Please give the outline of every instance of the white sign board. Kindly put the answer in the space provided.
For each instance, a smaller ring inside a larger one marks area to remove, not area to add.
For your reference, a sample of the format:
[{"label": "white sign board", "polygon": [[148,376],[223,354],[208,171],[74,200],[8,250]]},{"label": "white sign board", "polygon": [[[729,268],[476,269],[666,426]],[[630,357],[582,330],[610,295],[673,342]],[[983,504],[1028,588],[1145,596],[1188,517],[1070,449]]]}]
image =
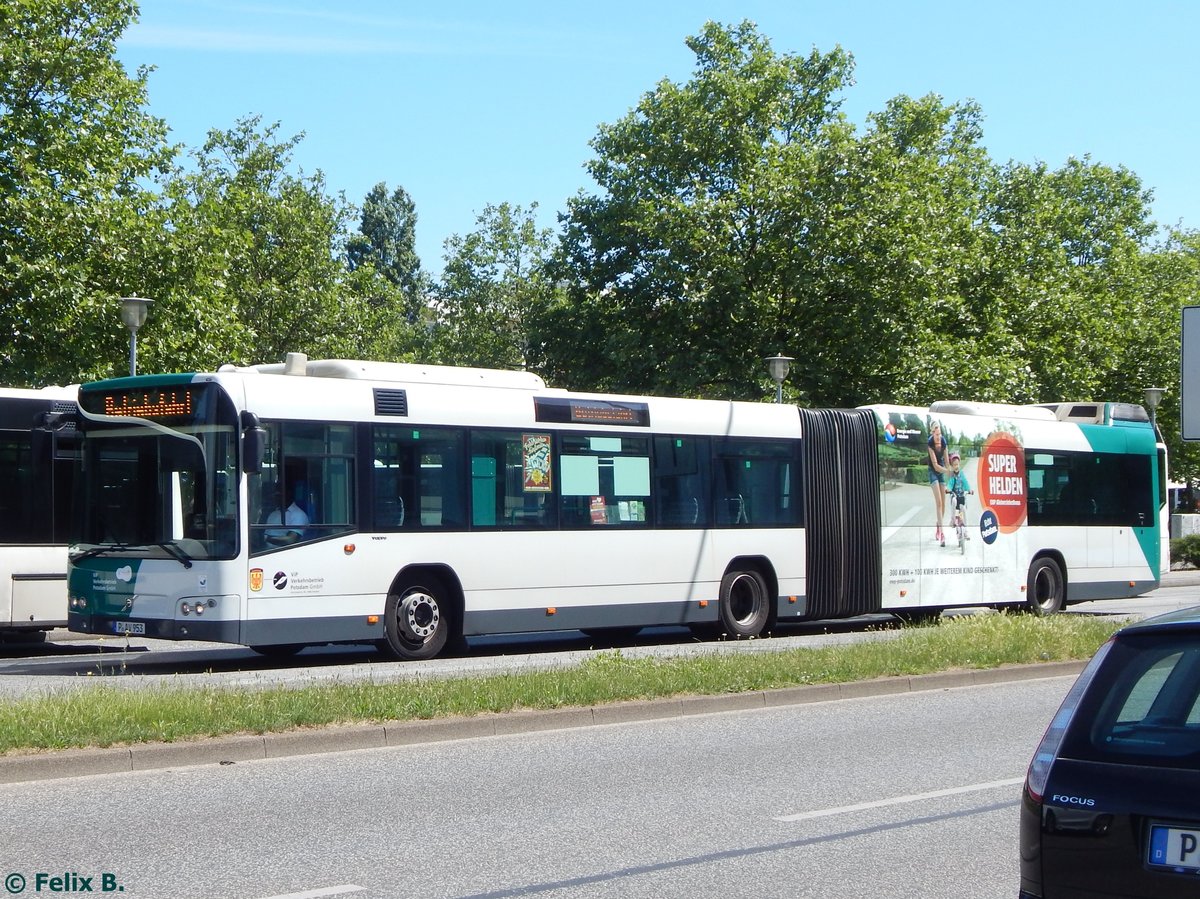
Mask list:
[{"label": "white sign board", "polygon": [[1181,370],[1181,432],[1184,440],[1200,440],[1200,306],[1187,306],[1182,309]]}]

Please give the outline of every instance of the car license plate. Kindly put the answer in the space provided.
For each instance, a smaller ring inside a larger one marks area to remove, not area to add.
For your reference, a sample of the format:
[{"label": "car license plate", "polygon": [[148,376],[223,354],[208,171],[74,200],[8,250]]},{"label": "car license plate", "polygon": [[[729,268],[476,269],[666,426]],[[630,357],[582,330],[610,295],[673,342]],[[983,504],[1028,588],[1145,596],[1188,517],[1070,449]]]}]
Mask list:
[{"label": "car license plate", "polygon": [[1177,871],[1200,872],[1200,828],[1184,828],[1161,825],[1154,825],[1151,829],[1147,861],[1150,865],[1158,867],[1168,867]]},{"label": "car license plate", "polygon": [[141,622],[119,621],[112,622],[113,632],[117,634],[145,635],[145,623]]}]

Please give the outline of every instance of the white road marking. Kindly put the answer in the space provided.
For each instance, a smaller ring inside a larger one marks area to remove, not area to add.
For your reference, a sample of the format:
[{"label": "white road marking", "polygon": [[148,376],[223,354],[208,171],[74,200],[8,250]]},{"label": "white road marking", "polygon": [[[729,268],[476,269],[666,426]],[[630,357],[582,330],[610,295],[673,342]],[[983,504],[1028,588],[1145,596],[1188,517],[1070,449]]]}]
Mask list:
[{"label": "white road marking", "polygon": [[781,822],[794,822],[921,801],[1017,785],[1024,783],[1024,777],[1019,777],[917,794],[913,794],[876,801],[799,813],[785,816],[778,816],[774,819]]},{"label": "white road marking", "polygon": [[283,894],[271,897],[265,897],[265,899],[321,899],[327,897],[365,891],[365,888],[354,885],[342,885],[295,893]]}]

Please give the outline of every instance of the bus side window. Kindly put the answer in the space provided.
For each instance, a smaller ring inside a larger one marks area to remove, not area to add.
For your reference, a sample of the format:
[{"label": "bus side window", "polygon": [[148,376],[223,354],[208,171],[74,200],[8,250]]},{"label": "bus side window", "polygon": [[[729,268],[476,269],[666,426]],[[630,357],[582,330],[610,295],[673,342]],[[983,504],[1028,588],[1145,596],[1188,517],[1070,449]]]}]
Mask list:
[{"label": "bus side window", "polygon": [[653,464],[654,494],[659,510],[659,524],[666,527],[708,527],[710,522],[710,506],[708,486],[710,478],[710,440],[705,437],[677,436],[656,436],[653,442],[654,455]]},{"label": "bus side window", "polygon": [[559,467],[562,520],[565,527],[624,526],[648,526],[653,517],[649,441],[643,437],[572,433],[560,435]]},{"label": "bus side window", "polygon": [[552,528],[556,522],[552,501],[556,472],[549,453],[550,435],[513,432],[476,431],[471,434],[470,447],[471,469],[471,522],[474,527],[517,528]]},{"label": "bus side window", "polygon": [[784,442],[756,439],[727,439],[720,446],[716,473],[718,526],[736,527],[747,526],[795,526],[800,524],[800,507],[794,496],[796,456],[794,446]]},{"label": "bus side window", "polygon": [[[347,424],[302,421],[264,422],[266,451],[263,470],[249,478],[251,552],[269,550],[281,544],[266,539],[288,522],[287,509],[294,507],[293,520],[303,541],[327,539],[356,529],[354,473],[355,461],[354,427]],[[274,514],[271,525],[266,522]]]},{"label": "bus side window", "polygon": [[373,434],[373,465],[370,488],[374,529],[381,531],[463,527],[465,521],[462,476],[464,435],[460,429],[383,425],[375,427]]}]

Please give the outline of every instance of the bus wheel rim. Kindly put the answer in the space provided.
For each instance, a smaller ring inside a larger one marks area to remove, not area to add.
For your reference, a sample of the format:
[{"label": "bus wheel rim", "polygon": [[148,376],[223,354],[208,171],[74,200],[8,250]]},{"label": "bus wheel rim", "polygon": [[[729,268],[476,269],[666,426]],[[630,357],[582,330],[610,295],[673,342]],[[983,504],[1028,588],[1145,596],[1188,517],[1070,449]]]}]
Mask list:
[{"label": "bus wheel rim", "polygon": [[753,621],[759,613],[763,600],[757,580],[753,576],[746,574],[740,574],[730,587],[730,612],[733,618],[738,624],[747,625]]},{"label": "bus wheel rim", "polygon": [[1048,608],[1055,603],[1058,589],[1057,579],[1051,570],[1042,566],[1035,575],[1034,590],[1034,600],[1041,608]]},{"label": "bus wheel rim", "polygon": [[420,641],[428,640],[438,629],[440,622],[440,610],[436,598],[426,592],[416,591],[405,596],[401,603],[398,617],[403,630],[409,636]]}]

